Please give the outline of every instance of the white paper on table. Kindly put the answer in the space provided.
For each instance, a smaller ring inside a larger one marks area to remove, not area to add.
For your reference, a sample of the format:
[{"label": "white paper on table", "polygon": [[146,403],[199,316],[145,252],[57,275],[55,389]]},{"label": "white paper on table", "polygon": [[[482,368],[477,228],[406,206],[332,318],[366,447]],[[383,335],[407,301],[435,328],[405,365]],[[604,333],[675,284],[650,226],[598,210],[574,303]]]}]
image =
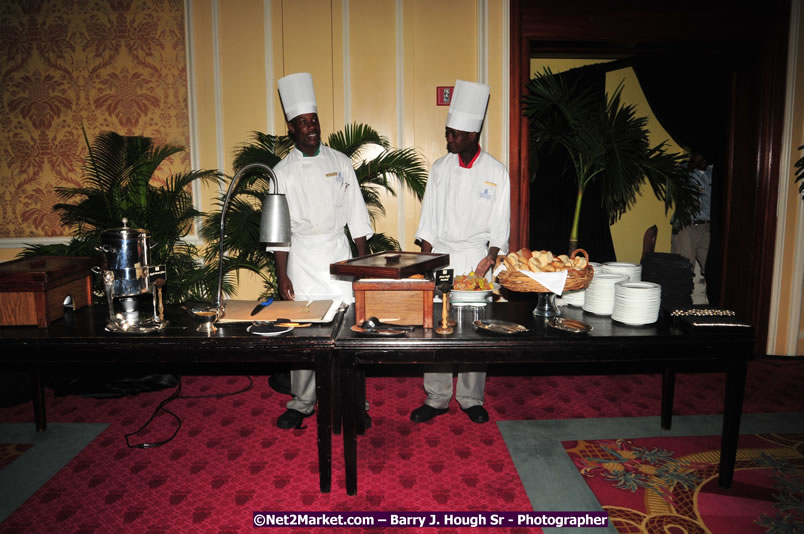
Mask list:
[{"label": "white paper on table", "polygon": [[335,298],[327,311],[322,319],[318,321],[307,321],[314,323],[328,323],[333,321],[335,315],[339,309],[343,306],[347,306],[348,305],[344,302]]},{"label": "white paper on table", "polygon": [[538,282],[550,291],[558,295],[563,293],[568,274],[568,270],[565,270],[557,272],[533,272],[520,270],[519,272]]}]

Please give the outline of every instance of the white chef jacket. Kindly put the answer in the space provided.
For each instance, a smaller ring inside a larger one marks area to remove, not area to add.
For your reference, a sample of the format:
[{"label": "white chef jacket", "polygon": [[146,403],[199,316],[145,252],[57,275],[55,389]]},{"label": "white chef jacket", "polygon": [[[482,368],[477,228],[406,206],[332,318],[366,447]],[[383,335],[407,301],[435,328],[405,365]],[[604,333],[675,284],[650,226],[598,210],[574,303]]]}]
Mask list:
[{"label": "white chef jacket", "polygon": [[271,247],[272,251],[288,251],[287,274],[293,284],[295,297],[301,300],[339,299],[349,303],[353,300],[350,276],[346,278],[330,275],[329,264],[352,257],[349,242],[343,231],[346,224],[353,238],[370,237],[373,233],[370,218],[351,161],[347,156],[321,144],[317,155],[308,157],[294,147],[288,155],[273,168],[277,178],[277,192],[287,196],[291,222],[291,243],[289,247]]},{"label": "white chef jacket", "polygon": [[503,254],[507,253],[510,228],[510,185],[508,172],[504,165],[482,150],[470,168],[460,167],[459,155],[450,153],[440,158],[433,164],[422,203],[422,211],[416,239],[426,240],[433,245],[433,252],[450,254],[450,267],[456,276],[472,272],[491,247],[498,247]]}]

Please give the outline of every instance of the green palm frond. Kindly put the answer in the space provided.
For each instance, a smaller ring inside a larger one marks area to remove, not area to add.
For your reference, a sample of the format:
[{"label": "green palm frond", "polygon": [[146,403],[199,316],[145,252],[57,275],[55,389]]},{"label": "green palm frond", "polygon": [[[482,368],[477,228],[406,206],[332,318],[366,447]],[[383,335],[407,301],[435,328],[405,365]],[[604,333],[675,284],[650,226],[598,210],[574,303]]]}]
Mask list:
[{"label": "green palm frond", "polygon": [[394,177],[420,200],[423,196],[427,180],[428,170],[425,162],[419,153],[413,148],[407,148],[396,150],[385,150],[374,159],[369,161],[362,161],[355,169],[356,175],[362,188],[364,184],[373,184],[382,186],[387,192],[394,196],[396,192],[391,184],[390,178]]},{"label": "green palm frond", "polygon": [[[795,173],[795,181],[799,182],[799,192],[802,196],[803,201],[804,199],[804,155],[796,161],[794,165]],[[804,150],[804,145],[800,146],[796,149],[800,151]]]},{"label": "green palm frond", "polygon": [[353,123],[344,127],[343,130],[330,134],[327,141],[327,146],[344,154],[351,158],[353,161],[357,161],[361,158],[363,150],[370,144],[378,145],[385,149],[390,148],[390,144],[386,137],[381,135],[373,128],[365,124]]},{"label": "green palm frond", "polygon": [[391,250],[400,250],[400,245],[397,240],[383,233],[377,233],[367,240],[369,253],[376,253]]},{"label": "green palm frond", "polygon": [[288,154],[293,147],[294,142],[292,138],[288,136],[277,136],[256,131],[252,132],[253,142],[242,144],[237,151],[233,162],[233,166],[236,171],[249,164],[257,162],[265,164],[272,168],[277,163]]}]

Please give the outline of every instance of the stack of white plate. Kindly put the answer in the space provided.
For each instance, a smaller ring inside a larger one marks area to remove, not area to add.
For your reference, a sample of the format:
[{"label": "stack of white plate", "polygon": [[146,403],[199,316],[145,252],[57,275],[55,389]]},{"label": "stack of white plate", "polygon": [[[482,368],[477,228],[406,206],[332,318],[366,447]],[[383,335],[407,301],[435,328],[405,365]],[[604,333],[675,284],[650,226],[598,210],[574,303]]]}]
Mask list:
[{"label": "stack of white plate", "polygon": [[613,320],[630,325],[641,325],[655,323],[658,319],[661,301],[661,285],[650,282],[633,282],[626,281],[615,284],[614,308],[611,316]]},{"label": "stack of white plate", "polygon": [[[559,305],[569,305],[577,307],[581,307],[584,305],[585,295],[585,289],[579,289],[581,290],[568,291],[562,294]],[[589,262],[589,265],[593,267],[595,273],[599,273],[599,270],[602,264],[597,262]]]},{"label": "stack of white plate", "polygon": [[641,280],[641,276],[642,268],[641,264],[637,264],[625,262],[608,262],[603,264],[600,270],[605,273],[611,273],[624,274],[628,276],[629,281],[636,282]]},{"label": "stack of white plate", "polygon": [[618,282],[628,281],[627,276],[623,274],[609,273],[595,273],[590,285],[585,290],[583,309],[588,312],[600,315],[611,315],[614,307],[614,298],[615,284]]},{"label": "stack of white plate", "polygon": [[585,288],[580,290],[568,291],[564,292],[561,296],[563,303],[573,306],[579,307],[583,306],[585,298]]}]

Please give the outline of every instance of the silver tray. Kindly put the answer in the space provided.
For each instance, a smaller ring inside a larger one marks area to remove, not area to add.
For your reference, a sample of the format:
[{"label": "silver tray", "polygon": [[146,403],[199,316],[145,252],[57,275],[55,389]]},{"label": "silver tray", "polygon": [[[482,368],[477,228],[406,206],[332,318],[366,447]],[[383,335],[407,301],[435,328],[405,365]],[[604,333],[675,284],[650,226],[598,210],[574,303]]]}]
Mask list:
[{"label": "silver tray", "polygon": [[351,328],[352,331],[360,335],[371,337],[400,337],[404,336],[408,333],[403,330],[381,329],[383,328],[373,329],[364,329],[361,327],[354,324]]},{"label": "silver tray", "polygon": [[168,325],[168,321],[157,323],[151,320],[147,320],[139,324],[130,324],[123,321],[107,322],[105,329],[107,332],[123,334],[150,334],[164,330]]},{"label": "silver tray", "polygon": [[476,330],[486,332],[505,335],[518,335],[529,331],[529,329],[520,324],[511,322],[491,319],[492,320],[478,320],[474,321],[473,325]]},{"label": "silver tray", "polygon": [[592,326],[579,321],[567,319],[560,317],[553,317],[547,321],[548,326],[558,330],[573,333],[586,333],[592,330]]}]

